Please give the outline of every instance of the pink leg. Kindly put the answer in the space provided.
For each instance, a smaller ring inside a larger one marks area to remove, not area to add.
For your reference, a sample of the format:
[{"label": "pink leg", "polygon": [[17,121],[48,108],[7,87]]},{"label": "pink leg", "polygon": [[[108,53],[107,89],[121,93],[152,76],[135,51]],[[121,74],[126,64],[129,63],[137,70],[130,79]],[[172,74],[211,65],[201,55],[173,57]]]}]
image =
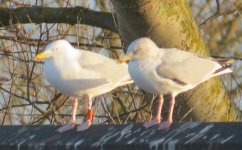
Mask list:
[{"label": "pink leg", "polygon": [[76,115],[78,104],[78,100],[76,97],[73,102],[72,100],[72,115],[70,119],[69,118],[69,123],[68,124],[63,126],[57,130],[57,131],[61,133],[62,132],[64,132],[74,128],[75,126],[76,119]]},{"label": "pink leg", "polygon": [[175,103],[175,99],[173,95],[171,93],[170,97],[171,95],[169,110],[168,114],[168,118],[167,121],[161,123],[159,127],[159,129],[164,129],[169,128],[173,121],[173,116],[172,118],[173,114],[173,111]]},{"label": "pink leg", "polygon": [[77,131],[83,131],[87,129],[91,126],[93,119],[93,115],[92,104],[92,100],[90,96],[88,96],[88,106],[87,121],[83,124],[82,124],[77,127]]},{"label": "pink leg", "polygon": [[147,128],[148,128],[155,125],[159,124],[161,121],[161,113],[163,102],[163,96],[162,95],[158,95],[160,96],[157,98],[159,98],[158,102],[157,111],[156,115],[154,119],[148,122],[144,123],[144,127]]}]

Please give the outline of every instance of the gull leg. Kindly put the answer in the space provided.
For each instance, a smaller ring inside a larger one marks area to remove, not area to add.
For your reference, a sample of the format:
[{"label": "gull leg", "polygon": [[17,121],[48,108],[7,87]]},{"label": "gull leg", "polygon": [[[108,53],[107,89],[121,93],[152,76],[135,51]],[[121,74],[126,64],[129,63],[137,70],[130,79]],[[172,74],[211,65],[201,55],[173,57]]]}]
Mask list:
[{"label": "gull leg", "polygon": [[91,126],[93,119],[93,113],[94,115],[92,108],[92,100],[90,96],[88,96],[88,106],[87,121],[83,124],[82,124],[77,127],[77,131],[83,131],[87,129]]},{"label": "gull leg", "polygon": [[76,97],[73,102],[72,100],[72,115],[70,119],[69,118],[69,123],[68,124],[61,127],[57,130],[57,131],[61,133],[62,132],[63,132],[73,129],[75,126],[76,119],[76,115],[78,103],[78,99]]},{"label": "gull leg", "polygon": [[173,114],[173,111],[175,103],[175,100],[174,95],[171,94],[170,97],[171,97],[170,102],[169,110],[168,114],[168,118],[167,121],[161,123],[159,127],[159,129],[164,129],[169,128],[173,121],[173,116],[172,118]]},{"label": "gull leg", "polygon": [[156,115],[154,119],[148,122],[144,123],[144,127],[147,128],[148,128],[155,125],[159,124],[161,121],[161,113],[163,102],[163,96],[162,95],[158,95],[160,96],[157,98],[159,98],[158,102],[157,111]]}]

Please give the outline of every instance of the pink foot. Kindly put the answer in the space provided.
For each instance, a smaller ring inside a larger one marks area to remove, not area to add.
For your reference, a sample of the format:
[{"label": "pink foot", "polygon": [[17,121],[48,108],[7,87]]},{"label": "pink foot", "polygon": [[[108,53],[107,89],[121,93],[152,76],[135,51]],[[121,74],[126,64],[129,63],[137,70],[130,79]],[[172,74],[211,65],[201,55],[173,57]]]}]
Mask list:
[{"label": "pink foot", "polygon": [[72,129],[76,126],[73,124],[69,124],[65,125],[61,127],[58,129],[56,130],[60,133],[61,133]]},{"label": "pink foot", "polygon": [[146,128],[148,128],[158,124],[161,122],[160,119],[152,119],[154,120],[144,123],[143,127],[144,126]]},{"label": "pink foot", "polygon": [[92,122],[91,120],[87,120],[85,123],[78,126],[77,129],[78,133],[80,131],[88,130],[87,129],[91,126]]},{"label": "pink foot", "polygon": [[58,129],[57,128],[57,132],[61,133],[72,129],[75,127],[76,120],[72,118],[71,119],[70,117],[69,122],[68,124],[63,126]]},{"label": "pink foot", "polygon": [[163,121],[165,122],[161,122],[159,126],[158,130],[166,129],[170,127],[172,123],[172,121]]}]

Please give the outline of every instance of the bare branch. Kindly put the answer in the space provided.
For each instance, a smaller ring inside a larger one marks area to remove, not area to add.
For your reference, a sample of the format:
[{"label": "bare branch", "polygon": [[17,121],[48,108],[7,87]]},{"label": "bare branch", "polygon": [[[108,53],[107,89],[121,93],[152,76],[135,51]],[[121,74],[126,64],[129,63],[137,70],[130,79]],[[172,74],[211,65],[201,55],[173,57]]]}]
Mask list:
[{"label": "bare branch", "polygon": [[242,12],[242,5],[238,5],[236,8],[236,6],[232,7],[229,9],[222,11],[221,10],[219,3],[219,1],[218,0],[216,1],[217,3],[217,12],[209,17],[203,22],[199,25],[202,26],[212,21],[220,16],[232,14],[237,12],[238,13]]},{"label": "bare branch", "polygon": [[[1,36],[0,34],[0,39],[12,41],[17,42],[22,44],[26,44],[32,46],[36,46],[40,45],[41,46],[45,46],[50,42],[52,41],[43,40],[35,39],[28,38],[30,39],[28,39],[19,37],[9,36]],[[72,45],[76,47],[80,46],[91,47],[101,48],[112,49],[122,49],[122,47],[120,46],[112,45],[106,46],[102,44],[98,43],[91,43],[93,44],[87,43],[78,43],[78,44],[75,42],[71,42]],[[5,51],[3,52],[10,53],[8,52],[3,50],[5,49],[1,48],[0,47],[0,51]]]},{"label": "bare branch", "polygon": [[115,26],[112,14],[107,12],[100,12],[88,9],[83,7],[61,8],[39,7],[22,7],[20,8],[13,9],[5,8],[0,8],[0,27],[7,26],[11,24],[15,24],[19,23],[23,24],[30,23],[57,23],[78,24],[82,24],[94,26],[110,30],[114,32],[118,32]]}]

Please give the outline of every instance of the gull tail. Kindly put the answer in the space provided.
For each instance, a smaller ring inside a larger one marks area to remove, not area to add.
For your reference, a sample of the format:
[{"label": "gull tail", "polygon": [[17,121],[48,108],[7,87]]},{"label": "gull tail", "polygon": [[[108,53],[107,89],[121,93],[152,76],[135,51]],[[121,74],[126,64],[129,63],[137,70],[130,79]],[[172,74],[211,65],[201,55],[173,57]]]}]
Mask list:
[{"label": "gull tail", "polygon": [[237,60],[242,60],[242,58],[232,58],[234,57],[228,58],[224,57],[212,56],[211,58],[212,60],[217,62],[219,63],[221,67],[214,71],[213,75],[211,76],[213,77],[218,76],[224,74],[232,73],[232,70],[230,69],[233,65],[231,64],[233,63]]},{"label": "gull tail", "polygon": [[224,74],[232,73],[232,70],[230,68],[234,65],[230,64],[224,64],[226,65],[221,65],[221,68],[217,69],[213,74],[213,78],[215,76],[218,76]]},{"label": "gull tail", "polygon": [[211,60],[216,61],[220,64],[222,65],[225,64],[231,64],[236,61],[242,61],[242,57],[231,57],[217,56],[211,56]]}]

